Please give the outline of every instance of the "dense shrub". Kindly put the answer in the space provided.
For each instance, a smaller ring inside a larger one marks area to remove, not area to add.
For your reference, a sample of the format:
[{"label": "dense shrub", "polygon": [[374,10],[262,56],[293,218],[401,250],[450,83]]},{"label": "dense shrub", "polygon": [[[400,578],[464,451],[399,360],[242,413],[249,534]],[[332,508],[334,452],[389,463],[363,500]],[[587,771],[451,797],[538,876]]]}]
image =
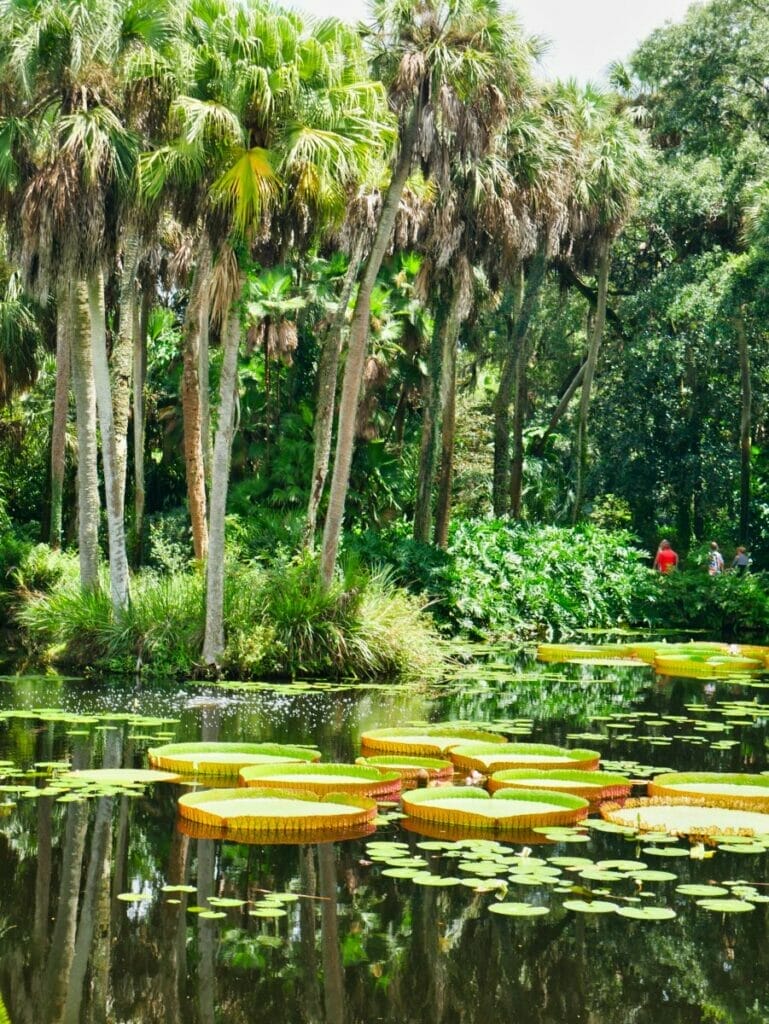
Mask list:
[{"label": "dense shrub", "polygon": [[579,628],[617,625],[630,619],[633,593],[647,573],[642,564],[646,554],[634,546],[632,535],[622,531],[607,531],[591,525],[568,528],[544,526],[527,528],[504,520],[472,520],[454,524],[447,553],[411,541],[399,527],[376,539],[367,535],[357,540],[358,550],[368,559],[390,565],[399,582],[425,592],[436,616],[450,631],[458,629],[475,636],[506,635],[519,637],[542,632],[566,633]]},{"label": "dense shrub", "polygon": [[[315,560],[305,556],[297,560],[278,562],[266,569],[254,564],[230,566],[225,591],[225,622],[226,648],[222,666],[230,677],[287,676],[341,676],[361,678],[433,675],[440,663],[430,619],[420,614],[419,600],[394,586],[385,573],[370,573],[353,566],[327,590],[321,585]],[[77,584],[67,580],[47,595],[32,596],[17,617],[30,642],[40,650],[53,650],[56,660],[76,667],[125,672],[147,667],[151,672],[186,675],[198,672],[204,625],[204,579],[196,571],[158,574],[147,570],[133,578],[130,607],[119,618],[113,614],[106,585],[95,593],[83,593]]]},{"label": "dense shrub", "polygon": [[637,622],[660,628],[692,630],[699,629],[720,637],[738,639],[747,635],[769,636],[769,575],[762,573],[740,575],[732,571],[711,578],[705,570],[676,572],[663,576],[649,574],[632,601],[632,618]]}]

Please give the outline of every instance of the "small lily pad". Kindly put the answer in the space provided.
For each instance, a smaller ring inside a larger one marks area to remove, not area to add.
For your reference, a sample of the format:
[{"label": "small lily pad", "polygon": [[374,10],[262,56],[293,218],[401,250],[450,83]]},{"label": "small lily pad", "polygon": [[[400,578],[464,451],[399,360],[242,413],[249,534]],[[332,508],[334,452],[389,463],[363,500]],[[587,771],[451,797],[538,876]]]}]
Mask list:
[{"label": "small lily pad", "polygon": [[653,921],[668,920],[675,918],[677,916],[675,911],[671,908],[650,906],[644,907],[636,907],[628,906],[618,908],[616,912],[619,916],[637,920]]},{"label": "small lily pad", "polygon": [[612,902],[599,900],[588,901],[584,900],[568,900],[563,903],[564,908],[578,913],[597,914],[604,914],[616,912],[619,908],[618,904]]},{"label": "small lily pad", "polygon": [[530,917],[543,916],[549,914],[549,908],[526,903],[516,902],[510,902],[508,903],[499,903],[490,905],[489,910],[493,913],[504,916],[517,917]]}]

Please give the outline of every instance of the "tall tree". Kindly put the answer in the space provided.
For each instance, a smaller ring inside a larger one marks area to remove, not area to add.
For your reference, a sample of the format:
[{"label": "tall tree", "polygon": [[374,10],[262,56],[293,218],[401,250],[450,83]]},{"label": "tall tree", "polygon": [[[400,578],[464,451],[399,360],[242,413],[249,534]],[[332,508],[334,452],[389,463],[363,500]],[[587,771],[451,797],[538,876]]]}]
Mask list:
[{"label": "tall tree", "polygon": [[446,182],[452,161],[469,161],[485,154],[493,144],[506,111],[529,87],[533,46],[523,36],[514,16],[503,14],[497,0],[462,0],[452,3],[430,0],[413,3],[402,0],[379,0],[374,5],[374,66],[389,87],[391,103],[401,124],[398,149],[373,241],[363,268],[351,324],[339,411],[336,449],[321,553],[321,574],[326,586],[332,581],[338,550],[354,446],[357,411],[367,351],[371,295],[391,236],[402,192],[416,158],[420,158],[438,183]]}]

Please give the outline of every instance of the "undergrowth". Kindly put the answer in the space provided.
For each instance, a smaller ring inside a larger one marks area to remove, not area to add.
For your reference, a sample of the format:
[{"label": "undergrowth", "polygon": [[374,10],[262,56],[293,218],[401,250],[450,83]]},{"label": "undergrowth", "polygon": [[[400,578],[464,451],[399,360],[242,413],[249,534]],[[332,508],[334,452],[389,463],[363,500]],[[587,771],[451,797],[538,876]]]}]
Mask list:
[{"label": "undergrowth", "polygon": [[[230,566],[225,580],[225,650],[221,669],[232,678],[323,676],[360,678],[432,676],[440,664],[431,621],[421,613],[418,599],[395,586],[386,571],[371,572],[351,563],[327,590],[321,584],[315,559],[305,556],[263,568],[254,564]],[[80,669],[125,672],[146,668],[157,674],[199,675],[204,626],[204,578],[194,570],[158,574],[149,569],[132,578],[130,606],[119,616],[113,613],[105,580],[97,591],[83,592],[71,578],[54,585],[48,594],[30,594],[16,616],[28,642],[40,652],[50,652],[59,663]]]}]

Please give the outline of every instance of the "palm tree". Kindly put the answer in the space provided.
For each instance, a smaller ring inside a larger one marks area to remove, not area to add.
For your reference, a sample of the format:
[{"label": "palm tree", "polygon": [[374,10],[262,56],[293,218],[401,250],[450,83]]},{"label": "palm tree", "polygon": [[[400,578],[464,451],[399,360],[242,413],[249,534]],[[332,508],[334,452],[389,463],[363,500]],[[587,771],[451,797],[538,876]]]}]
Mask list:
[{"label": "palm tree", "polygon": [[573,522],[578,519],[583,502],[588,461],[587,427],[592,387],[605,325],[612,243],[630,212],[640,186],[640,174],[646,153],[641,136],[627,111],[618,110],[613,97],[587,86],[579,96],[571,84],[565,87],[565,98],[575,112],[582,145],[575,190],[578,206],[575,215],[582,225],[583,247],[590,253],[597,268],[597,299],[582,383],[576,443],[577,468],[574,503],[572,512]]},{"label": "palm tree", "polygon": [[367,173],[370,161],[392,137],[381,87],[368,79],[358,38],[338,22],[327,21],[308,32],[298,18],[257,2],[246,10],[217,6],[209,23],[198,20],[209,41],[207,64],[209,100],[183,95],[172,108],[179,132],[169,144],[148,155],[143,170],[146,188],[158,195],[167,182],[191,183],[205,194],[204,219],[214,253],[210,291],[214,313],[222,325],[223,354],[218,422],[213,454],[207,571],[206,628],[203,656],[207,664],[217,663],[223,650],[224,520],[237,389],[238,352],[243,331],[241,309],[245,277],[235,249],[244,264],[252,255],[263,268],[280,264],[292,246],[310,247],[325,230],[341,220],[347,194]]},{"label": "palm tree", "polygon": [[440,185],[447,180],[452,162],[470,162],[489,150],[511,104],[528,89],[533,48],[523,37],[514,16],[503,14],[497,0],[418,0],[376,0],[371,38],[376,71],[389,87],[391,105],[399,116],[400,130],[398,150],[374,236],[362,273],[351,323],[339,411],[336,449],[321,554],[321,574],[326,586],[331,582],[336,562],[354,445],[356,416],[368,344],[370,299],[383,258],[388,248],[403,189],[418,157]]},{"label": "palm tree", "polygon": [[[8,0],[5,12],[11,43],[8,64],[19,88],[29,130],[23,155],[26,174],[16,225],[22,264],[32,285],[43,295],[69,279],[76,280],[76,298],[63,301],[72,319],[72,359],[79,436],[80,532],[81,574],[84,586],[96,586],[98,497],[95,493],[95,433],[91,402],[95,393],[101,435],[109,540],[111,595],[116,612],[124,608],[128,600],[128,573],[124,520],[125,442],[129,388],[125,386],[124,358],[118,364],[118,401],[113,408],[113,387],[107,355],[104,271],[115,251],[138,152],[137,135],[127,127],[130,117],[128,83],[146,88],[158,67],[147,55],[158,38],[167,38],[162,4],[149,17],[140,3],[112,4],[107,0],[91,0],[83,5],[40,1],[30,4]],[[129,278],[136,272],[133,254],[128,254]],[[82,314],[84,297],[87,304],[89,324]],[[125,324],[134,318],[125,310]]]}]

